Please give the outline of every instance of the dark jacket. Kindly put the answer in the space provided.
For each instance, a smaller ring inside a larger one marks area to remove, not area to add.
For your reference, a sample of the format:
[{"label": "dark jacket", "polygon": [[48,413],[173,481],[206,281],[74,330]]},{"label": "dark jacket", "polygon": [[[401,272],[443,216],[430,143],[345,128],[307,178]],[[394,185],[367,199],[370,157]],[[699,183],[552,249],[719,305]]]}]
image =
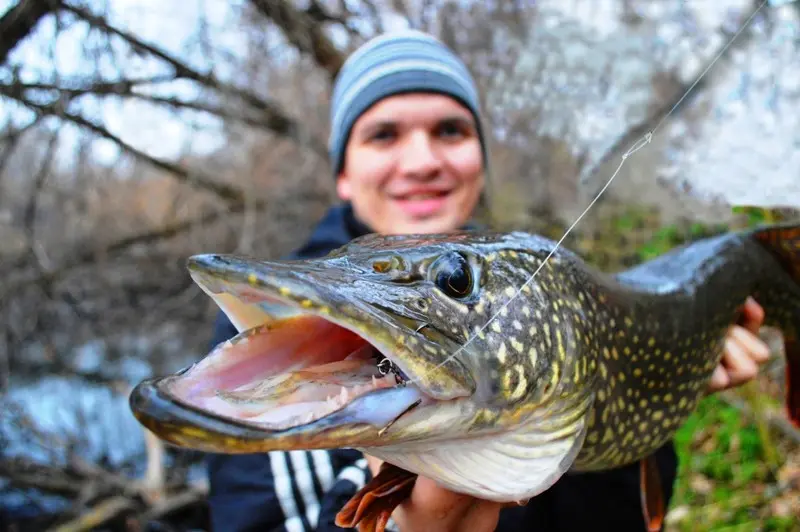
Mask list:
[{"label": "dark jacket", "polygon": [[[231,532],[284,530],[288,532],[342,530],[334,525],[335,515],[343,504],[372,477],[362,454],[353,450],[276,452],[252,455],[211,455],[208,461],[210,484],[210,510],[213,530]],[[553,532],[604,530],[640,532],[646,529],[640,506],[638,463],[627,467],[600,473],[565,475],[551,488],[529,502],[527,506],[504,509],[496,532],[540,531]],[[318,225],[306,245],[292,254],[292,258],[320,257],[368,232],[368,228],[356,220],[349,205],[332,207]],[[664,492],[670,499],[677,468],[677,458],[670,442],[657,452]],[[216,322],[212,346],[235,336],[236,330],[221,312]]]}]

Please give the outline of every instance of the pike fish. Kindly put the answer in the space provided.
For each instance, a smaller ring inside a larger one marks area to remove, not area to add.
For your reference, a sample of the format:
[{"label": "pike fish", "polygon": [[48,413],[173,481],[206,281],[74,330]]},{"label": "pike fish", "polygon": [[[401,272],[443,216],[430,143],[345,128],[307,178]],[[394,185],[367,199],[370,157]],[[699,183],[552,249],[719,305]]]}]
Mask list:
[{"label": "pike fish", "polygon": [[537,496],[568,472],[606,470],[637,462],[641,464],[643,513],[649,529],[659,529],[665,505],[651,454],[671,437],[697,406],[722,355],[727,330],[736,322],[749,295],[765,308],[766,324],[783,330],[787,363],[786,410],[794,425],[800,425],[800,224],[784,223],[720,235],[682,246],[645,263],[613,275],[594,270],[577,255],[547,239],[526,233],[461,232],[438,235],[364,236],[320,259],[271,262],[233,255],[203,254],[188,259],[190,276],[227,315],[240,333],[193,365],[173,375],[144,380],[131,392],[130,405],[137,419],[160,438],[177,446],[219,453],[245,453],[305,449],[354,448],[386,461],[380,472],[336,515],[339,526],[382,531],[394,509],[408,497],[419,473],[456,492],[513,505]]}]

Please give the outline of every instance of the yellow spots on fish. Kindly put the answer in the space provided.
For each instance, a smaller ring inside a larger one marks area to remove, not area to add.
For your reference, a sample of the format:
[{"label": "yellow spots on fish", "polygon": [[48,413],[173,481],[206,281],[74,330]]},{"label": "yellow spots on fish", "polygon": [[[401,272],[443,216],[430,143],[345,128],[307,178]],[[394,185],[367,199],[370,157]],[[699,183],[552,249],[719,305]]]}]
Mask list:
[{"label": "yellow spots on fish", "polygon": [[258,283],[258,278],[255,273],[250,273],[248,276],[248,283],[252,286],[256,286]]},{"label": "yellow spots on fish", "polygon": [[619,372],[617,377],[620,382],[625,382],[626,378],[625,373],[623,372]]},{"label": "yellow spots on fish", "polygon": [[331,312],[330,308],[326,306],[322,306],[317,310],[323,314],[329,315]]},{"label": "yellow spots on fish", "polygon": [[529,306],[528,305],[524,305],[522,309],[522,314],[523,312],[524,316],[529,318],[531,315],[531,310]]},{"label": "yellow spots on fish", "polygon": [[305,308],[309,308],[313,306],[313,302],[312,301],[308,299],[305,299],[301,301],[301,306]]},{"label": "yellow spots on fish", "polygon": [[672,402],[673,398],[672,394],[670,393],[668,393],[664,395],[663,400],[665,403],[669,403]]},{"label": "yellow spots on fish", "polygon": [[490,327],[491,327],[492,331],[493,331],[497,333],[501,333],[502,329],[499,321],[495,320],[496,321],[493,321]]},{"label": "yellow spots on fish", "polygon": [[636,377],[638,378],[642,376],[642,371],[641,369],[637,367],[638,368],[634,368],[633,373],[634,377]]},{"label": "yellow spots on fish", "polygon": [[527,388],[527,381],[524,370],[524,366],[520,364],[516,364],[508,371],[504,372],[503,377],[503,386],[507,399],[511,401],[515,401],[520,399],[525,395]]},{"label": "yellow spots on fish", "polygon": [[291,293],[291,291],[286,287],[282,287],[279,287],[279,294],[285,297],[289,296]]},{"label": "yellow spots on fish", "polygon": [[604,345],[603,350],[603,356],[606,360],[610,360],[611,356],[610,350],[606,347]]},{"label": "yellow spots on fish", "polygon": [[556,337],[558,356],[561,361],[566,361],[567,357],[567,353],[564,345],[562,337],[561,330],[557,329],[556,332]]},{"label": "yellow spots on fish", "polygon": [[601,362],[600,365],[600,371],[602,379],[604,380],[607,378],[608,372],[607,368],[605,364],[606,363]]},{"label": "yellow spots on fish", "polygon": [[516,352],[521,354],[524,350],[524,345],[520,342],[514,337],[513,337],[509,339],[509,344],[510,342],[511,346]]},{"label": "yellow spots on fish", "polygon": [[181,435],[196,439],[205,440],[207,439],[208,435],[206,431],[202,429],[192,426],[184,425],[179,428],[179,432]]},{"label": "yellow spots on fish", "polygon": [[511,286],[507,286],[504,291],[507,296],[512,297],[516,294],[516,290]]},{"label": "yellow spots on fish", "polygon": [[680,409],[684,409],[687,405],[687,400],[685,397],[681,397],[681,398],[679,401],[678,406]]},{"label": "yellow spots on fish", "polygon": [[506,362],[507,354],[507,348],[505,343],[504,342],[499,345],[497,353],[497,357],[500,364],[504,364]]},{"label": "yellow spots on fish", "polygon": [[631,327],[633,327],[633,322],[630,317],[626,316],[625,316],[623,321],[626,326],[630,328]]},{"label": "yellow spots on fish", "polygon": [[522,292],[526,294],[530,294],[531,293],[531,289],[529,284],[526,284],[522,286]]},{"label": "yellow spots on fish", "polygon": [[522,325],[518,320],[514,320],[512,323],[512,325],[517,331],[521,331],[523,326]]},{"label": "yellow spots on fish", "polygon": [[656,341],[654,337],[650,337],[647,343],[649,347],[653,347],[655,345]]},{"label": "yellow spots on fish", "polygon": [[654,412],[653,410],[651,417],[654,421],[658,421],[660,420],[664,417],[663,412],[659,410],[655,410]]}]

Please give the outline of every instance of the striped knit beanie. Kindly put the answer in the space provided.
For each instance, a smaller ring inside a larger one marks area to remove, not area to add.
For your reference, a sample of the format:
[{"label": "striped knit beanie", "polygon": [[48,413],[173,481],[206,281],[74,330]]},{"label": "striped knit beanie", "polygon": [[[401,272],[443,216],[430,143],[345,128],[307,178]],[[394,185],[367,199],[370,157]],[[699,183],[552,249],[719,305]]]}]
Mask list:
[{"label": "striped knit beanie", "polygon": [[329,140],[329,153],[334,175],[338,175],[343,163],[345,148],[353,125],[358,118],[376,102],[389,96],[411,92],[431,92],[451,96],[470,110],[475,118],[478,134],[483,149],[484,169],[488,166],[487,148],[480,119],[478,92],[473,78],[461,60],[441,42],[428,34],[413,29],[381,34],[364,44],[349,57],[338,74],[333,90],[330,113],[331,129]]}]

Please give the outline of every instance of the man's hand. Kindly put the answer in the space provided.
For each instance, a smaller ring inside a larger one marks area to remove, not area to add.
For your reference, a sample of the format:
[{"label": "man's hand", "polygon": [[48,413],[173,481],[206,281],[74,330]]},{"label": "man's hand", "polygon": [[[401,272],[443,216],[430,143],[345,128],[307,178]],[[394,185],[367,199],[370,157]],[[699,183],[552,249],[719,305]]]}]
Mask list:
[{"label": "man's hand", "polygon": [[744,306],[744,310],[740,324],[732,327],[726,339],[725,349],[722,360],[713,373],[709,386],[708,393],[713,393],[738,386],[755,378],[758,373],[759,365],[764,363],[769,359],[770,353],[768,345],[759,338],[758,333],[764,321],[764,310],[754,299],[748,298]]},{"label": "man's hand", "polygon": [[[401,532],[411,532],[435,530],[445,532],[491,532],[495,530],[499,519],[499,513],[505,504],[482,500],[468,495],[459,494],[442,487],[430,479],[419,476],[416,481],[410,498],[399,506],[391,516]],[[367,455],[368,463],[373,475],[377,475],[381,464],[379,459]]]}]

